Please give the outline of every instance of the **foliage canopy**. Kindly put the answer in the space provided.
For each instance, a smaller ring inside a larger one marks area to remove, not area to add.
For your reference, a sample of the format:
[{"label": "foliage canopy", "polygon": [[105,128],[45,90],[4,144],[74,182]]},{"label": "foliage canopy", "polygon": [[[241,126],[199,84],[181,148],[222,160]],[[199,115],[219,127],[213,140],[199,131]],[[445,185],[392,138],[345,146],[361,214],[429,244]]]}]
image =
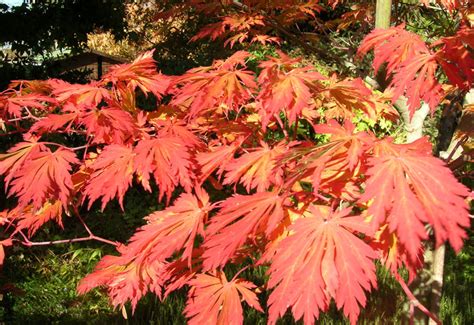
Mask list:
[{"label": "foliage canopy", "polygon": [[[130,63],[117,66],[101,79],[82,86],[54,79],[43,81],[16,81],[0,95],[0,111],[4,130],[22,134],[22,138],[0,157],[0,170],[9,196],[16,198],[16,206],[1,213],[6,236],[1,245],[42,245],[30,239],[46,222],[53,221],[61,226],[64,216],[76,218],[87,230],[88,236],[53,243],[96,240],[117,246],[117,255],[106,255],[77,288],[81,294],[105,285],[114,307],[131,302],[133,310],[144,294],[152,290],[161,300],[179,288],[190,287],[185,314],[190,323],[242,324],[243,320],[241,301],[263,313],[257,294],[263,290],[271,291],[268,301],[269,323],[274,324],[290,307],[293,317],[311,325],[333,302],[353,324],[367,301],[366,294],[377,287],[375,264],[378,259],[406,289],[398,269],[407,268],[411,281],[422,266],[423,243],[433,232],[438,246],[447,241],[459,252],[470,224],[467,200],[470,191],[458,181],[444,162],[432,155],[431,145],[425,137],[409,144],[399,144],[392,138],[357,129],[351,121],[358,113],[372,120],[398,118],[391,104],[406,95],[411,116],[424,101],[434,111],[447,91],[438,75],[444,73],[450,86],[466,92],[473,85],[473,29],[466,23],[465,2],[439,1],[453,15],[460,15],[459,31],[429,44],[402,25],[385,30],[375,30],[365,37],[358,52],[361,57],[372,50],[374,71],[384,65],[391,82],[383,95],[357,77],[320,74],[316,68],[280,51],[259,61],[256,69],[251,69],[252,54],[241,50],[208,66],[194,68],[179,76],[167,76],[157,71],[151,50]],[[320,12],[337,8],[341,1],[329,1],[326,5],[317,1],[191,1],[162,13],[162,17],[179,14],[187,5],[207,14],[220,15],[220,20],[206,27],[194,37],[224,38],[230,47],[243,42],[281,43],[275,32],[298,22],[317,23]],[[151,213],[127,244],[119,244],[92,234],[83,217],[97,200],[103,210],[115,198],[122,208],[125,193],[135,184],[156,193],[167,208]],[[241,277],[243,269],[266,266],[268,279],[261,288]],[[153,97],[158,104],[151,109],[140,106],[139,96]],[[231,277],[227,273],[230,264],[241,269]]]}]

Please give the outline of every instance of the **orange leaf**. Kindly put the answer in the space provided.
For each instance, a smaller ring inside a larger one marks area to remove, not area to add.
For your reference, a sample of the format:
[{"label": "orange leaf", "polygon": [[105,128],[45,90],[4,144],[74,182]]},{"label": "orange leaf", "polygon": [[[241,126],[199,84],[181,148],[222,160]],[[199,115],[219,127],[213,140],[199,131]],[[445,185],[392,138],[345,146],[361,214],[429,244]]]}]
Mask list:
[{"label": "orange leaf", "polygon": [[223,185],[241,182],[248,191],[256,188],[258,192],[266,191],[272,184],[281,184],[282,180],[283,172],[280,168],[278,171],[275,165],[277,157],[286,151],[286,147],[284,143],[280,143],[271,149],[265,142],[262,142],[260,148],[254,148],[249,150],[238,158],[230,162],[225,166],[225,170],[227,171]]},{"label": "orange leaf", "polygon": [[133,138],[137,132],[137,127],[131,115],[119,108],[115,107],[104,107],[106,108],[98,109],[94,108],[83,113],[78,121],[86,126],[87,134],[93,138],[93,143],[113,143],[122,144],[133,139]]},{"label": "orange leaf", "polygon": [[103,78],[105,83],[110,82],[123,91],[129,89],[133,91],[138,87],[146,94],[151,91],[156,97],[161,98],[166,92],[169,85],[169,79],[165,76],[157,72],[155,62],[153,58],[153,51],[149,51],[136,58],[131,64],[124,64],[113,66]]},{"label": "orange leaf", "polygon": [[63,225],[62,222],[63,206],[61,205],[61,201],[47,201],[40,209],[36,209],[31,206],[28,206],[22,209],[15,209],[10,211],[9,215],[14,219],[18,220],[17,229],[19,230],[23,229],[27,229],[30,237],[43,225],[48,222],[54,220],[62,229]]},{"label": "orange leaf", "polygon": [[196,195],[185,193],[176,199],[173,205],[162,211],[158,211],[151,214],[147,217],[148,224],[135,233],[127,250],[130,257],[134,258],[139,261],[145,258],[153,260],[163,261],[167,258],[171,257],[175,252],[184,248],[181,258],[188,259],[190,264],[195,240],[198,234],[204,237],[204,223],[206,222],[208,213],[211,209],[208,194],[203,190],[196,190]]},{"label": "orange leaf", "polygon": [[7,154],[0,154],[0,174],[3,175],[7,174],[5,178],[5,185],[8,187],[11,181],[16,175],[19,170],[21,170],[25,163],[33,157],[37,156],[40,153],[49,149],[43,144],[40,142],[32,141],[30,142],[22,142],[18,143],[9,149]]},{"label": "orange leaf", "polygon": [[221,106],[223,106],[225,112],[231,110],[239,112],[242,105],[248,101],[252,96],[253,92],[257,86],[254,80],[253,73],[247,70],[237,68],[239,65],[245,67],[245,59],[251,55],[247,52],[243,51],[238,51],[224,61],[219,60],[214,62],[212,66],[208,67],[201,67],[190,70],[184,75],[176,79],[174,83],[177,86],[174,92],[175,96],[171,103],[176,106],[184,105],[189,107],[189,111],[188,116],[193,118],[215,110]]},{"label": "orange leaf", "polygon": [[407,96],[411,117],[420,106],[421,100],[429,104],[433,112],[440,101],[442,96],[442,90],[440,85],[436,79],[435,74],[438,66],[436,62],[435,57],[428,48],[424,41],[416,34],[404,30],[404,24],[387,29],[376,29],[364,38],[358,50],[358,55],[365,54],[372,49],[374,50],[374,56],[373,67],[375,71],[378,71],[382,64],[387,63],[387,71],[388,75],[393,74],[393,79],[390,84],[394,89],[393,103],[403,94]]},{"label": "orange leaf", "polygon": [[211,324],[217,324],[221,325],[234,324],[238,325],[243,323],[243,313],[240,296],[250,306],[259,311],[263,312],[256,295],[252,290],[256,287],[253,283],[240,279],[227,280],[223,272],[218,272],[211,274],[197,274],[195,278],[188,282],[191,286],[185,311],[186,316],[190,325]]},{"label": "orange leaf", "polygon": [[90,167],[93,171],[84,189],[84,197],[89,199],[88,209],[92,206],[93,202],[102,196],[102,203],[101,208],[103,210],[108,202],[117,196],[120,205],[123,210],[123,199],[125,194],[132,182],[134,170],[133,161],[135,155],[131,147],[113,144],[106,146],[96,160],[92,163]]},{"label": "orange leaf", "polygon": [[199,179],[201,184],[217,169],[218,176],[221,176],[225,169],[226,164],[232,159],[235,153],[239,146],[238,141],[234,141],[231,145],[211,146],[209,152],[201,152],[197,154],[196,158],[201,168]]},{"label": "orange leaf", "polygon": [[44,203],[51,199],[58,199],[65,208],[68,205],[69,197],[73,187],[70,172],[72,168],[71,165],[80,163],[73,152],[64,148],[60,148],[53,152],[46,148],[46,150],[38,152],[29,156],[29,160],[23,163],[20,169],[13,174],[13,178],[9,192],[9,196],[14,195],[18,197],[20,206],[25,206],[32,202],[34,209],[40,209]]},{"label": "orange leaf", "polygon": [[262,108],[259,113],[262,117],[262,124],[264,128],[269,124],[270,120],[283,111],[286,115],[290,123],[294,123],[302,115],[303,109],[309,107],[313,89],[315,86],[314,81],[326,79],[310,66],[300,68],[294,67],[298,60],[290,58],[282,52],[278,51],[280,58],[270,58],[259,65],[263,69],[257,80],[262,87],[258,99],[261,103]]},{"label": "orange leaf", "polygon": [[404,145],[393,144],[390,140],[382,140],[377,143],[375,149],[375,157],[369,160],[370,167],[367,173],[368,178],[365,191],[359,202],[371,202],[368,209],[368,215],[373,216],[372,223],[375,230],[381,224],[388,223],[390,232],[394,232],[406,249],[411,260],[416,262],[421,245],[421,241],[428,238],[428,233],[424,224],[430,224],[434,229],[437,245],[448,239],[455,250],[459,251],[462,246],[462,240],[467,237],[463,227],[468,227],[470,223],[467,205],[464,198],[470,195],[468,189],[459,183],[442,161],[432,156],[430,149],[427,153],[425,147],[430,147],[427,139],[423,138],[413,143]]},{"label": "orange leaf", "polygon": [[[120,256],[105,256],[99,263],[94,271],[83,279],[78,287],[78,293],[85,293],[98,286],[106,286],[115,306],[122,305],[130,299],[134,309],[139,299],[150,289],[161,297],[163,283],[178,274],[169,271],[177,267],[176,263],[168,264],[165,260],[172,257],[176,252],[182,252],[181,257],[178,264],[187,259],[189,268],[191,264],[191,260],[195,241],[198,235],[204,236],[204,224],[211,209],[207,193],[203,190],[197,190],[195,195],[188,193],[183,194],[175,201],[173,205],[164,210],[152,213],[146,218],[148,223],[137,231],[130,240],[130,244],[119,248]],[[175,287],[179,286],[181,279],[172,279],[179,282]]]},{"label": "orange leaf", "polygon": [[149,183],[149,174],[153,173],[156,182],[160,190],[159,199],[161,200],[165,194],[170,201],[173,191],[178,185],[182,185],[186,191],[190,192],[195,178],[191,168],[192,164],[188,146],[181,138],[172,136],[165,136],[152,139],[144,139],[140,141],[134,150],[135,156],[134,170],[138,173],[143,186],[149,191],[151,191]]},{"label": "orange leaf", "polygon": [[210,270],[224,266],[228,260],[232,257],[236,250],[246,242],[249,237],[254,236],[260,233],[269,236],[273,230],[277,228],[280,222],[284,219],[285,213],[283,206],[284,198],[275,193],[269,192],[263,192],[250,195],[235,195],[220,203],[221,209],[217,215],[212,218],[210,224],[206,230],[208,237],[205,242],[204,247],[206,248],[203,255],[204,261],[204,270]]},{"label": "orange leaf", "polygon": [[278,318],[284,315],[289,305],[296,320],[303,318],[305,324],[314,324],[314,318],[319,318],[319,311],[326,311],[329,306],[330,299],[334,298],[338,308],[342,308],[345,315],[350,318],[350,322],[354,325],[360,311],[360,306],[364,307],[366,303],[365,291],[370,291],[371,287],[376,287],[376,280],[374,260],[378,255],[373,250],[352,232],[371,234],[370,228],[360,216],[348,216],[351,208],[336,212],[332,212],[329,207],[319,206],[310,206],[311,216],[297,219],[295,223],[289,229],[291,235],[283,239],[278,245],[269,270],[270,278],[268,283],[269,287],[274,289],[269,298],[269,323],[274,325]]},{"label": "orange leaf", "polygon": [[41,111],[48,111],[48,107],[44,104],[54,105],[56,102],[56,100],[50,97],[41,94],[31,93],[30,94],[20,95],[4,96],[0,96],[0,112],[4,109],[7,113],[16,117],[20,117],[22,115],[24,107],[37,109]]},{"label": "orange leaf", "polygon": [[104,100],[112,99],[108,90],[104,88],[97,82],[92,82],[88,84],[70,84],[66,82],[58,80],[54,85],[53,96],[56,96],[56,99],[60,102],[69,101],[75,104],[81,104],[85,105],[89,107],[95,107],[99,104]]}]

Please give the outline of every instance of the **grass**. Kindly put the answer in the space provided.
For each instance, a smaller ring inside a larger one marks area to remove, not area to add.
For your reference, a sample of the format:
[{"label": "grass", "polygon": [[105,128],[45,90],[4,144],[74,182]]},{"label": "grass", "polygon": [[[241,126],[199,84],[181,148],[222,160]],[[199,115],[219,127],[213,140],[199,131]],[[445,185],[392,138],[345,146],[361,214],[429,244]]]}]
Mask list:
[{"label": "grass", "polygon": [[[94,249],[82,249],[76,254],[57,254],[50,250],[45,253],[29,256],[16,254],[24,257],[11,261],[18,267],[23,266],[14,270],[8,269],[7,277],[14,277],[17,292],[4,295],[1,308],[3,320],[11,324],[101,324],[105,322],[112,324],[185,324],[185,319],[182,314],[186,300],[186,291],[175,292],[165,302],[160,302],[156,296],[148,294],[139,304],[134,314],[127,308],[128,320],[124,319],[120,310],[114,310],[108,306],[106,295],[100,290],[95,290],[87,295],[78,297],[75,292],[75,287],[80,278],[90,270],[100,257]],[[455,257],[454,252],[448,252],[447,257],[444,292],[441,305],[441,317],[445,325],[474,324],[473,296],[472,289],[474,285],[474,267],[472,263],[472,236],[464,251]],[[379,289],[370,294],[366,308],[361,312],[358,324],[396,324],[405,322],[407,306],[406,300],[396,281],[382,268],[378,268]],[[341,314],[332,304],[329,312],[320,316],[319,324],[349,324]],[[245,324],[267,324],[266,315],[249,308],[244,308]],[[265,271],[262,267],[252,271],[246,270],[242,276],[259,284]],[[279,324],[297,324],[288,312],[279,322]],[[261,293],[259,297],[263,304],[268,297],[268,293]]]}]

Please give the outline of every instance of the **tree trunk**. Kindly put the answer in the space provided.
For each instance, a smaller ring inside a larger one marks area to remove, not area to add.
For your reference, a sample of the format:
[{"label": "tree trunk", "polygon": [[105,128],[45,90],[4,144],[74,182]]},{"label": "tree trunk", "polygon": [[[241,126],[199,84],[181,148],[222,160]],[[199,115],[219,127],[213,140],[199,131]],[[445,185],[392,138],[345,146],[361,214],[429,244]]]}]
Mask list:
[{"label": "tree trunk", "polygon": [[412,118],[410,118],[410,112],[407,105],[407,97],[401,96],[394,104],[400,114],[404,124],[407,134],[407,138],[406,142],[410,143],[415,141],[422,137],[423,124],[426,118],[430,112],[430,108],[428,104],[423,103],[421,107],[414,113]]},{"label": "tree trunk", "polygon": [[[375,24],[375,28],[387,29],[390,28],[391,18],[392,0],[377,0],[376,3]],[[386,77],[386,69],[385,63],[378,72],[377,70],[375,78],[380,87],[382,91],[388,86],[388,81]]]},{"label": "tree trunk", "polygon": [[[433,256],[433,261],[431,270],[432,272],[432,289],[430,299],[430,311],[439,315],[442,292],[444,272],[445,252],[446,246],[442,245],[435,250]],[[454,132],[451,132],[449,141],[450,143],[447,149],[445,148],[438,148],[438,155],[446,159],[450,154],[452,160],[457,159],[462,153],[462,148],[460,147],[452,155],[451,153],[457,146],[459,139],[453,139]],[[454,103],[448,108],[451,109],[449,118],[446,124],[448,124],[448,130],[451,126],[455,129],[458,124],[458,120],[456,110],[456,99],[453,99]],[[474,103],[474,89],[471,89],[465,96],[462,106],[470,105]],[[440,136],[441,138],[444,127],[442,124],[440,127]],[[430,320],[429,323],[431,325],[435,323]],[[457,109],[462,111],[462,107]]]},{"label": "tree trunk", "polygon": [[[435,249],[433,253],[432,261],[431,274],[431,283],[430,306],[430,310],[434,315],[439,315],[440,310],[440,306],[442,294],[444,271],[445,252],[446,246],[442,245]],[[435,325],[436,323],[431,319],[429,319],[429,325]]]},{"label": "tree trunk", "polygon": [[390,27],[391,15],[392,0],[377,0],[376,3],[376,18],[375,27],[378,28],[383,28],[385,29]]}]

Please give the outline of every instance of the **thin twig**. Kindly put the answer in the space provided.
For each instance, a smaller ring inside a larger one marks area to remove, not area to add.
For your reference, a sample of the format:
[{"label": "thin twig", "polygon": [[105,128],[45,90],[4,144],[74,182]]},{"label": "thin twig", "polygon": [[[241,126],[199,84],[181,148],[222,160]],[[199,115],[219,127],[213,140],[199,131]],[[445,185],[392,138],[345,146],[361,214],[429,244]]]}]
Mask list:
[{"label": "thin twig", "polygon": [[76,216],[84,227],[87,232],[90,236],[93,236],[93,233],[92,232],[83,219],[79,214],[77,210],[77,208],[75,208],[75,212]]},{"label": "thin twig", "polygon": [[395,274],[395,277],[398,282],[409,299],[411,304],[415,307],[416,307],[435,322],[436,324],[440,325],[442,324],[440,320],[423,305],[414,295],[404,280],[399,274]]},{"label": "thin twig", "polygon": [[29,117],[37,121],[41,120],[41,118],[39,118],[33,115],[31,111],[26,107],[23,107],[26,111],[28,113]]},{"label": "thin twig", "polygon": [[120,243],[109,240],[95,235],[93,233],[87,225],[83,219],[80,215],[78,210],[76,206],[74,209],[74,212],[76,216],[79,220],[89,235],[89,237],[90,239],[102,242],[115,246],[119,246],[121,244]]},{"label": "thin twig", "polygon": [[86,144],[86,145],[75,147],[69,148],[70,150],[75,151],[81,150],[83,149],[87,149],[89,145],[90,144]]},{"label": "thin twig", "polygon": [[24,116],[16,118],[6,120],[5,122],[8,123],[19,122],[17,121],[27,120],[31,119],[31,116],[27,115],[29,116]]},{"label": "thin twig", "polygon": [[[304,41],[304,38],[297,35],[289,31],[284,27],[276,20],[268,16],[264,11],[260,11],[259,13],[266,18],[268,25],[288,37],[288,39],[302,47],[305,51],[316,54],[318,56],[322,59],[330,61],[335,63],[339,65],[344,68],[345,66],[343,61],[340,57],[336,56],[330,55],[324,50],[317,47],[311,45]],[[238,8],[242,10],[249,11],[249,7],[236,0],[232,1],[233,6]]]},{"label": "thin twig", "polygon": [[59,244],[65,244],[69,243],[86,241],[93,240],[97,240],[97,238],[94,238],[90,236],[86,237],[83,237],[68,239],[59,240],[51,241],[33,242],[29,240],[25,241],[18,241],[23,245],[28,247],[37,246],[43,246]]},{"label": "thin twig", "polygon": [[451,161],[451,160],[458,149],[463,144],[467,141],[468,137],[467,136],[463,136],[456,144],[454,148],[451,151],[449,155],[445,160],[447,162]]},{"label": "thin twig", "polygon": [[296,141],[298,136],[298,126],[299,122],[298,124],[299,120],[297,118],[295,124],[294,128],[294,132],[293,139],[294,140]]},{"label": "thin twig", "polygon": [[281,128],[284,135],[286,139],[289,139],[289,136],[287,131],[282,120],[281,119],[278,115],[277,113],[275,116],[275,117],[278,123]]}]

